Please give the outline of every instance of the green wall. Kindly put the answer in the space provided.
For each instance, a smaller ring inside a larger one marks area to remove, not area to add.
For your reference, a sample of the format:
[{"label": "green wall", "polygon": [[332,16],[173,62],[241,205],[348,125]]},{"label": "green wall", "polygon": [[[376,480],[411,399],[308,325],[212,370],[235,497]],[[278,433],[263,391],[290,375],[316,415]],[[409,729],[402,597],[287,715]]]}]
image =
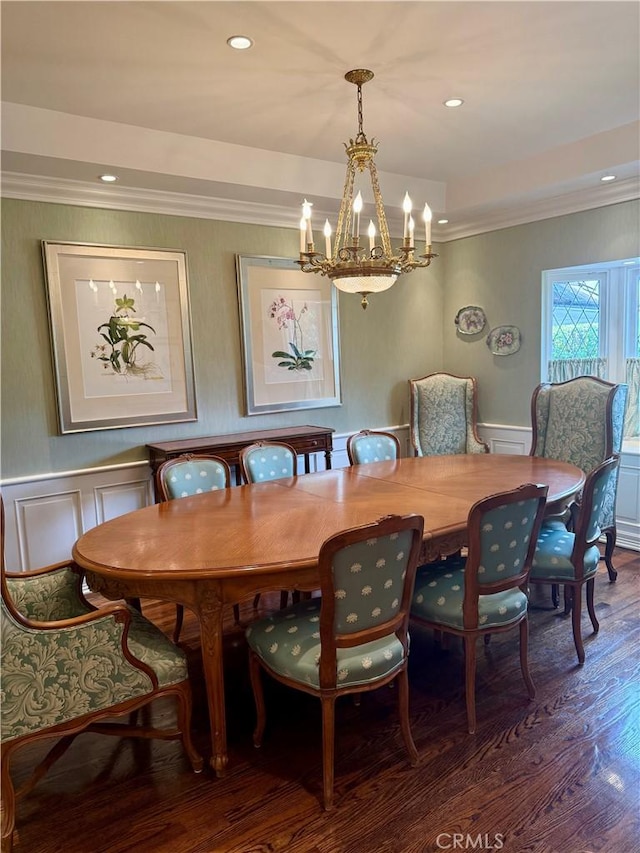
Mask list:
[{"label": "green wall", "polygon": [[[146,459],[145,444],[166,440],[307,423],[330,426],[341,432],[407,423],[409,416],[408,378],[442,369],[443,264],[440,259],[427,270],[417,271],[398,282],[390,291],[371,297],[368,309],[363,311],[358,297],[339,294],[343,406],[248,417],[244,413],[239,316],[234,255],[245,254],[297,257],[299,235],[297,229],[270,228],[192,218],[107,210],[16,200],[2,200],[2,355],[1,474],[3,479],[81,469]],[[40,240],[81,242],[178,249],[187,251],[198,417],[196,422],[59,435]]]},{"label": "green wall", "polygon": [[[542,271],[550,269],[640,256],[640,202],[632,201],[496,231],[447,244],[443,328],[443,363],[448,371],[462,375],[475,375],[478,381],[479,420],[485,423],[530,426],[530,394],[540,381],[541,291]],[[500,325],[515,325],[521,329],[522,344],[519,352],[509,356],[493,356],[485,344],[489,329]],[[463,336],[457,333],[454,319],[459,308],[470,304],[482,306],[487,317],[487,328],[479,336]]]},{"label": "green wall", "polygon": [[[480,420],[486,423],[529,426],[529,401],[540,374],[541,273],[545,269],[639,256],[640,202],[633,201],[461,239],[438,247],[441,256],[427,269],[405,276],[391,290],[371,298],[368,310],[362,311],[358,297],[339,294],[343,406],[252,417],[245,417],[235,265],[236,253],[295,257],[298,250],[298,229],[271,228],[192,218],[107,210],[15,200],[2,200],[1,475],[3,479],[79,469],[146,459],[144,444],[166,440],[307,423],[331,426],[341,433],[409,422],[408,379],[441,369],[478,378]],[[181,249],[187,252],[198,413],[197,422],[59,435],[40,240],[82,242]],[[492,356],[484,343],[488,329],[506,323],[521,328],[523,348],[511,357]],[[453,322],[458,309],[471,303],[484,307],[489,326],[480,336],[460,337]]]}]

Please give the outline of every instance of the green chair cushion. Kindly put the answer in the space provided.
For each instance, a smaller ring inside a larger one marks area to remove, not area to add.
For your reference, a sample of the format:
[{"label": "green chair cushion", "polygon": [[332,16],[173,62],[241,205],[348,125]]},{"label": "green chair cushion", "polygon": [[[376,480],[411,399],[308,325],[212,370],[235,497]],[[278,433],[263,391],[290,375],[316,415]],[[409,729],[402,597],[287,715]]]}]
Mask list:
[{"label": "green chair cushion", "polygon": [[[319,626],[321,599],[316,598],[299,603],[253,623],[246,629],[246,638],[251,649],[275,672],[283,676],[319,689],[319,664],[321,647]],[[337,686],[345,688],[368,683],[395,671],[405,659],[402,645],[394,633],[391,636],[350,648],[337,649]]]},{"label": "green chair cushion", "polygon": [[[576,535],[568,530],[558,521],[543,523],[538,540],[530,574],[530,579],[541,580],[565,580],[575,579],[575,568],[570,559],[573,549]],[[588,577],[596,572],[601,554],[596,544],[586,551],[584,559],[584,576]]]},{"label": "green chair cushion", "polygon": [[8,590],[17,610],[26,618],[36,621],[58,621],[79,616],[92,610],[80,596],[81,577],[68,566],[64,566],[41,575],[19,577],[7,577]]},{"label": "green chair cushion", "polygon": [[[422,567],[416,580],[411,608],[411,615],[432,623],[436,623],[458,629],[463,629],[464,567],[442,572],[442,566],[438,565],[431,571],[429,566]],[[517,588],[489,595],[480,595],[479,600],[479,628],[500,627],[518,620],[527,607],[527,596]]]},{"label": "green chair cushion", "polygon": [[185,653],[176,645],[158,628],[135,609],[130,607],[132,618],[128,638],[128,646],[134,655],[153,669],[158,679],[159,686],[168,686],[188,679],[187,663]]}]

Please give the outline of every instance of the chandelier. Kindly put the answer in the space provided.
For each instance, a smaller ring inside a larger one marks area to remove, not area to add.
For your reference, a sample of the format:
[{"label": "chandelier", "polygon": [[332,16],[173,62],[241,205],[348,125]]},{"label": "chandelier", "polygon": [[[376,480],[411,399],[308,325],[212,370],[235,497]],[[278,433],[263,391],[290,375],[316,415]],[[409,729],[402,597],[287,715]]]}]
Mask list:
[{"label": "chandelier", "polygon": [[[374,138],[369,142],[363,130],[362,85],[374,77],[373,72],[365,69],[356,69],[345,73],[345,79],[357,86],[358,134],[345,145],[348,158],[346,178],[338,218],[335,238],[332,243],[330,222],[326,220],[324,227],[325,253],[315,251],[311,221],[311,203],[305,199],[302,205],[302,216],[300,223],[300,265],[303,272],[319,273],[328,277],[339,290],[348,293],[359,293],[362,297],[362,307],[367,308],[369,294],[381,292],[390,288],[400,275],[429,265],[436,254],[431,251],[431,225],[432,213],[427,203],[423,213],[425,241],[425,253],[420,255],[415,254],[414,235],[415,225],[411,215],[412,203],[408,193],[404,196],[403,209],[404,215],[402,244],[393,252],[374,160],[378,148]],[[368,247],[360,245],[360,215],[363,205],[361,190],[354,196],[356,173],[364,173],[365,169],[369,172],[378,228],[371,219],[367,229]]]}]

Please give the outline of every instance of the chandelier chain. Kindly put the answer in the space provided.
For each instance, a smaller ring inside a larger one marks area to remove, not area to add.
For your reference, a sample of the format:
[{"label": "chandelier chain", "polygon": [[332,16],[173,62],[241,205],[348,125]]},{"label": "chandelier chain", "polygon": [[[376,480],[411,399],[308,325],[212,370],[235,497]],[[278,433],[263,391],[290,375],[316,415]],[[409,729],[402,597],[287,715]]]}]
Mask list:
[{"label": "chandelier chain", "polygon": [[366,137],[363,130],[363,109],[362,88],[361,84],[358,84],[357,89],[357,98],[358,120],[358,141],[366,141]]}]

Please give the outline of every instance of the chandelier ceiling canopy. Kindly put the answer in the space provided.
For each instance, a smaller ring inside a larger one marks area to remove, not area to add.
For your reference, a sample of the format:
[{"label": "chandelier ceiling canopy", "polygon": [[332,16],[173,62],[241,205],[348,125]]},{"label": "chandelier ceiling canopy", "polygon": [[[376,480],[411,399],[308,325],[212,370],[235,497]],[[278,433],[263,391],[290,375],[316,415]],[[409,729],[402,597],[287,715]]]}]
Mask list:
[{"label": "chandelier ceiling canopy", "polygon": [[[323,231],[325,244],[324,253],[315,251],[312,224],[312,203],[305,199],[302,204],[302,216],[300,222],[300,257],[298,262],[304,272],[320,273],[330,278],[338,289],[344,292],[361,294],[363,308],[367,307],[369,294],[381,292],[391,287],[400,275],[422,267],[427,267],[436,254],[431,251],[431,225],[432,213],[427,203],[423,212],[425,252],[416,256],[414,236],[415,227],[412,215],[412,202],[407,192],[403,203],[404,221],[402,245],[393,251],[374,160],[378,145],[373,137],[369,143],[363,129],[362,86],[374,77],[373,71],[357,69],[345,73],[345,79],[357,86],[358,130],[356,137],[345,144],[348,160],[345,184],[339,212],[335,237],[333,241],[330,223],[326,220]],[[366,169],[369,175],[377,223],[370,219],[366,232],[369,246],[360,245],[361,222],[360,217],[363,206],[362,192],[358,190],[354,197],[357,176],[364,174]]]}]

